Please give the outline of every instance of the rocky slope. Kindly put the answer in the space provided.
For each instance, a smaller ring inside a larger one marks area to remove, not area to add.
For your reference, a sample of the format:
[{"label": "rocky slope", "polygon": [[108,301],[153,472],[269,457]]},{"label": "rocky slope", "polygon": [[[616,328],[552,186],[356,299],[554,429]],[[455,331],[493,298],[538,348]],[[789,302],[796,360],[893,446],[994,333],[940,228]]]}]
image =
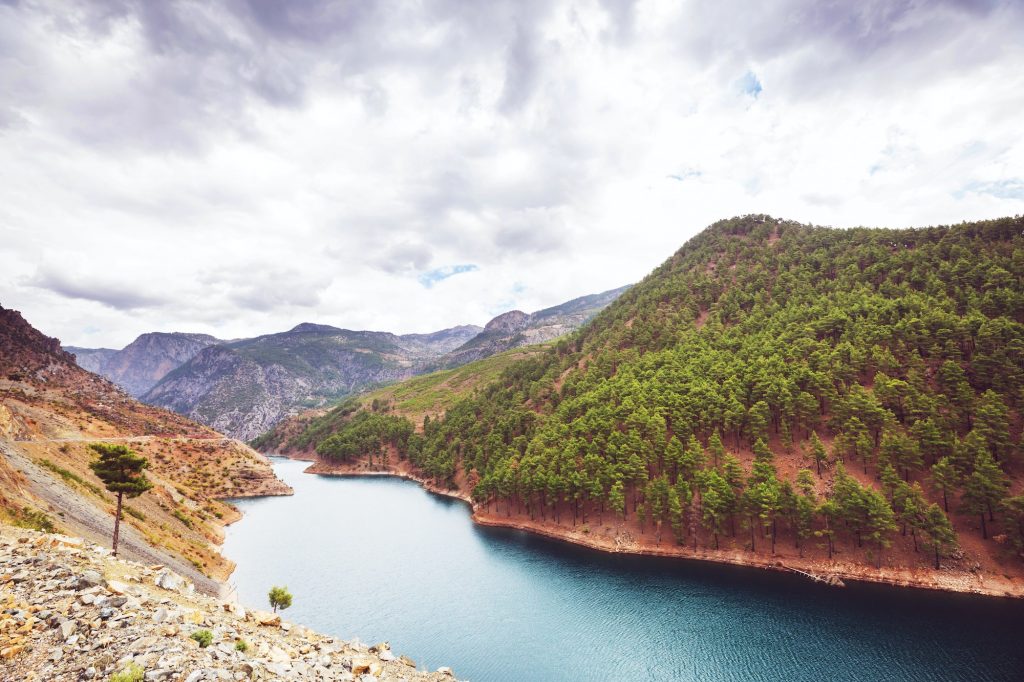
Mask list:
[{"label": "rocky slope", "polygon": [[578,298],[559,305],[529,314],[516,310],[507,312],[492,319],[479,334],[448,354],[437,363],[437,367],[452,368],[514,348],[541,343],[564,335],[578,328],[629,289],[628,285],[610,291]]},{"label": "rocky slope", "polygon": [[[280,616],[197,594],[191,585],[169,570],[111,558],[107,550],[72,537],[43,534],[0,526],[0,679],[51,682],[110,679],[114,674],[132,671],[147,681],[272,680],[335,682],[400,680],[441,682],[453,679],[450,669],[442,668],[435,672],[417,671],[413,660],[394,654],[386,642],[369,647],[356,641],[341,641],[283,621]],[[209,643],[201,647],[199,633],[209,633]]]},{"label": "rocky slope", "polygon": [[84,368],[107,378],[135,397],[141,396],[167,374],[191,359],[202,349],[222,342],[211,335],[174,332],[170,333],[154,332],[141,335],[126,347],[118,351],[69,347],[65,349],[75,354],[77,363]]},{"label": "rocky slope", "polygon": [[239,515],[223,498],[270,494],[290,494],[290,489],[275,477],[268,460],[248,447],[174,413],[137,402],[107,380],[81,369],[55,339],[42,335],[15,311],[0,308],[0,455],[0,520],[37,528],[57,528],[104,543],[112,533],[114,500],[88,467],[93,457],[88,444],[100,441],[125,443],[148,458],[154,489],[130,502],[121,527],[125,555],[146,561],[166,563],[212,592],[220,587],[213,579],[227,576],[234,566],[218,552],[224,525]]}]

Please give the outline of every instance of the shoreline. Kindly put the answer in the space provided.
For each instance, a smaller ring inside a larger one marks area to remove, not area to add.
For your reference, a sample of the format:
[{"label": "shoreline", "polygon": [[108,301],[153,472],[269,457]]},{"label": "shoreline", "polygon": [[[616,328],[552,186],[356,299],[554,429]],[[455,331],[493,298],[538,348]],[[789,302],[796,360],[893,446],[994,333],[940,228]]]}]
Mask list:
[{"label": "shoreline", "polygon": [[393,468],[377,471],[332,466],[310,456],[275,455],[288,459],[311,462],[301,473],[332,477],[365,477],[384,476],[413,481],[430,493],[462,501],[470,507],[472,522],[484,527],[503,528],[531,533],[553,540],[611,554],[658,557],[715,563],[788,573],[812,574],[826,580],[833,577],[840,580],[956,594],[966,594],[1005,599],[1024,599],[1024,586],[1000,581],[995,585],[985,585],[983,576],[962,573],[924,577],[912,574],[912,569],[879,569],[857,563],[832,561],[826,568],[794,557],[752,555],[746,550],[717,550],[702,548],[696,550],[672,544],[661,546],[644,546],[637,543],[620,543],[617,538],[591,534],[569,528],[555,528],[539,522],[485,513],[461,490],[445,490],[412,472]]}]

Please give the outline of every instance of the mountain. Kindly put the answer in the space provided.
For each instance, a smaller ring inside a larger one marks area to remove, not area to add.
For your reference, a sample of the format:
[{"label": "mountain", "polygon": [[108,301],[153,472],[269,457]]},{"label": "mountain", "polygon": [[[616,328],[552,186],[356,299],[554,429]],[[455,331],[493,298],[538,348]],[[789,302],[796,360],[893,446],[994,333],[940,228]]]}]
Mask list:
[{"label": "mountain", "polygon": [[397,335],[385,332],[347,330],[323,324],[303,323],[285,332],[203,348],[190,360],[168,374],[140,397],[143,401],[179,412],[231,436],[251,440],[287,417],[324,406],[374,386],[391,383],[441,368],[451,368],[530,343],[537,343],[571,332],[626,288],[584,297],[529,315],[514,310],[494,319],[484,329],[470,324],[426,334]]},{"label": "mountain", "polygon": [[205,348],[188,362],[171,372],[141,397],[145,402],[171,409],[236,437],[250,439],[264,432],[283,417],[302,407],[314,407],[377,384],[396,381],[413,375],[428,361],[459,345],[478,332],[478,327],[464,326],[427,334],[399,336],[384,332],[346,330],[325,325],[303,323],[286,332]]},{"label": "mountain", "polygon": [[94,456],[88,445],[100,441],[126,444],[150,460],[147,475],[155,484],[152,490],[128,502],[121,529],[125,556],[151,563],[164,563],[211,591],[218,587],[209,577],[224,579],[233,565],[219,553],[224,524],[239,516],[222,498],[287,493],[291,490],[275,477],[268,460],[246,446],[177,414],[138,402],[106,379],[77,366],[74,356],[62,349],[58,340],[47,337],[31,326],[18,312],[0,307],[0,454],[0,521],[41,529],[57,529],[108,544],[113,522],[113,497],[88,467]]},{"label": "mountain", "polygon": [[[419,401],[352,401],[288,433],[283,451],[318,455],[315,473],[346,473],[388,470],[473,501],[476,521],[530,530],[610,551],[682,556],[790,570],[827,582],[855,579],[990,594],[1024,596],[1024,418],[1024,217],[919,229],[829,229],[754,215],[721,221],[707,228],[568,339],[504,368],[499,377],[456,399],[424,394],[446,406],[440,419]],[[523,323],[518,314],[496,325],[503,334]]]},{"label": "mountain", "polygon": [[110,357],[120,352],[116,349],[100,348],[87,348],[68,346],[63,346],[63,349],[74,355],[76,363],[81,367],[93,373],[102,374],[103,363]]},{"label": "mountain", "polygon": [[171,333],[154,332],[141,335],[126,347],[118,351],[107,349],[91,349],[72,347],[65,348],[75,355],[77,363],[84,368],[104,376],[125,389],[130,394],[137,397],[142,395],[167,374],[192,358],[202,349],[223,342],[210,335],[175,332]]},{"label": "mountain", "polygon": [[562,304],[529,314],[516,310],[507,312],[492,319],[481,332],[459,347],[452,350],[436,364],[440,367],[452,368],[517,347],[541,343],[564,335],[578,328],[629,289],[630,285],[600,293],[577,298]]}]

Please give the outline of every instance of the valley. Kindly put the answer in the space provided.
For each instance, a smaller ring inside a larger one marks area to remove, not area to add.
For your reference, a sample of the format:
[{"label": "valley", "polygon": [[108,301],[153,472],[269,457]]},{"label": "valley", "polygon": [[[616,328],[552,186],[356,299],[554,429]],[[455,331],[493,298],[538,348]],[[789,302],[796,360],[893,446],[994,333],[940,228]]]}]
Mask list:
[{"label": "valley", "polygon": [[[1014,220],[912,231],[829,231],[753,215],[713,225],[579,332],[501,369],[498,379],[452,385],[445,374],[429,375],[285,422],[256,442],[263,451],[316,460],[309,473],[347,475],[392,472],[471,503],[477,523],[517,528],[608,551],[693,558],[807,573],[825,580],[859,580],[1001,596],[1024,596],[1018,504],[1021,487],[1016,380],[1021,368],[1009,336],[1020,334],[1019,292],[998,293],[984,279],[1009,263],[1017,229]],[[917,279],[914,268],[975,268],[979,278],[937,288]],[[907,325],[946,327],[946,337],[969,336],[937,347],[932,337]],[[465,365],[464,375],[493,375],[490,364]],[[985,300],[967,304],[972,287],[987,292]],[[857,267],[841,270],[839,248]],[[966,301],[958,316],[946,296]],[[968,267],[968,253],[982,262]],[[829,268],[815,279],[814,266]]]}]

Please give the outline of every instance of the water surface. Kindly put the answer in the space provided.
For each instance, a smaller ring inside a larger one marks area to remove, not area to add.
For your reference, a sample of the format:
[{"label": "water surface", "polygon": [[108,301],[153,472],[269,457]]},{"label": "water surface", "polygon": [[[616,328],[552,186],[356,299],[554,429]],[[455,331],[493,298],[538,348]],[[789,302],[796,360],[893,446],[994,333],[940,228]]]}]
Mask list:
[{"label": "water surface", "polygon": [[451,665],[459,678],[475,682],[515,680],[907,680],[1024,680],[1024,604],[1013,601],[863,585],[836,590],[787,574],[689,561],[610,555],[505,529],[474,526],[464,503],[426,493],[414,483],[393,478],[330,478],[301,474],[307,463],[273,459],[276,473],[295,488],[295,496],[239,501],[246,518],[229,528],[224,552],[239,565],[232,579],[244,604],[265,607],[269,586],[286,583],[295,598],[285,617],[326,633],[370,643],[385,640],[423,666]]}]

